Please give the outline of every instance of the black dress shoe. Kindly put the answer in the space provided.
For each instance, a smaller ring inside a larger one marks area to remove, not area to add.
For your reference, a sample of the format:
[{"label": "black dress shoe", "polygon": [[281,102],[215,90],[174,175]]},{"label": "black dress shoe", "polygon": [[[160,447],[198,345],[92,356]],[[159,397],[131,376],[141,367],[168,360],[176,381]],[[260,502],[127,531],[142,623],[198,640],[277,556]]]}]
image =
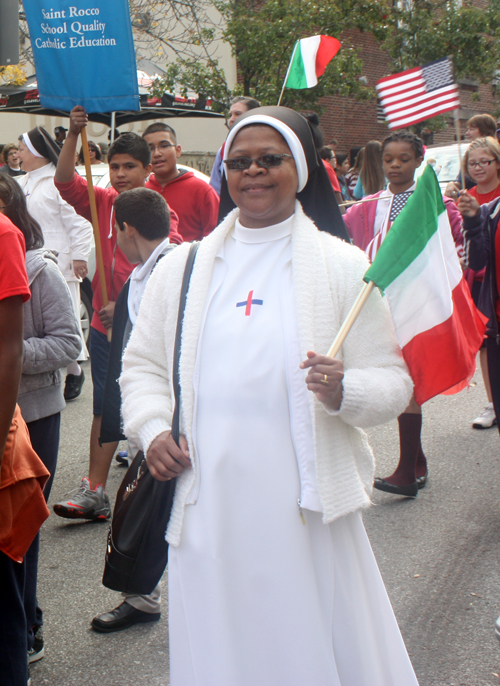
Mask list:
[{"label": "black dress shoe", "polygon": [[375,477],[374,482],[374,488],[386,492],[397,495],[413,498],[417,496],[419,488],[417,481],[409,485],[404,486],[400,486],[394,485],[379,477]]},{"label": "black dress shoe", "polygon": [[137,623],[155,622],[160,619],[162,613],[150,613],[139,610],[133,607],[125,601],[109,612],[94,617],[91,623],[92,628],[97,632],[108,633],[123,630]]},{"label": "black dress shoe", "polygon": [[64,392],[64,398],[67,402],[78,398],[81,393],[83,385],[85,380],[85,376],[83,370],[82,370],[80,375],[67,374],[66,377]]},{"label": "black dress shoe", "polygon": [[428,471],[425,475],[416,477],[416,481],[418,488],[419,489],[420,489],[424,488],[427,482],[428,475]]}]

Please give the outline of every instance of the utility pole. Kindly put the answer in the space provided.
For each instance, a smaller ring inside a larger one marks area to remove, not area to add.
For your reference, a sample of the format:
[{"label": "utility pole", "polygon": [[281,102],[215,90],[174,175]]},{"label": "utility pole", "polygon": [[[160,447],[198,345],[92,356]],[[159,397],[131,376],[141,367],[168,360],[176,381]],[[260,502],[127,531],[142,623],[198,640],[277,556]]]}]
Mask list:
[{"label": "utility pole", "polygon": [[6,66],[17,65],[19,61],[19,0],[0,0],[0,66]]}]

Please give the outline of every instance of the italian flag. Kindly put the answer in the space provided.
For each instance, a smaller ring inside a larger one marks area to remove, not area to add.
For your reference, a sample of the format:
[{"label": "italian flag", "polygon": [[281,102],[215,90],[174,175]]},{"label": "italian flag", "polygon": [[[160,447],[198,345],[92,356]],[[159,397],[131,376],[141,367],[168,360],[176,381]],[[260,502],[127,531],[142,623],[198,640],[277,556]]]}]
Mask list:
[{"label": "italian flag", "polygon": [[302,39],[296,42],[289,67],[285,85],[287,88],[300,89],[310,88],[317,85],[319,77],[323,75],[327,65],[339,50],[341,46],[340,42],[335,38],[323,35],[318,35]]},{"label": "italian flag", "polygon": [[374,282],[387,297],[400,346],[414,383],[416,402],[420,405],[438,394],[459,392],[467,385],[475,370],[475,358],[483,340],[487,320],[475,307],[462,273],[445,207],[436,175],[429,164],[418,181],[416,189],[395,221],[380,248],[372,265],[365,274],[364,280]]}]

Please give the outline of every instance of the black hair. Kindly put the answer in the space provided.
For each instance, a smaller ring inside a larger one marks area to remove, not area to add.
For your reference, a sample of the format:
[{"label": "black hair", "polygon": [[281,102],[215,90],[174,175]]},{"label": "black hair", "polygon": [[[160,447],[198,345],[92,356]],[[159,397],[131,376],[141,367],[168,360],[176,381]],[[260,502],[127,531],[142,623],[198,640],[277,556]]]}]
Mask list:
[{"label": "black hair", "polygon": [[348,154],[336,153],[335,153],[336,158],[338,167],[342,166],[346,159],[348,159]]},{"label": "black hair", "polygon": [[246,106],[247,110],[255,109],[261,107],[261,103],[257,100],[253,98],[245,96],[238,96],[233,98],[231,102],[231,106],[232,106],[240,102]]},{"label": "black hair", "polygon": [[142,187],[125,191],[117,196],[114,204],[116,220],[119,226],[120,230],[124,230],[124,222],[135,228],[142,237],[151,241],[161,238],[167,238],[170,232],[170,214],[168,206],[163,196],[152,190]]},{"label": "black hair", "polygon": [[349,157],[350,163],[351,168],[355,166],[357,157],[360,151],[363,149],[362,146],[355,146],[350,149]]},{"label": "black hair", "polygon": [[177,138],[175,130],[170,126],[162,122],[154,122],[148,126],[142,135],[143,139],[147,135],[158,132],[167,132],[170,136],[173,142],[177,145]]},{"label": "black hair", "polygon": [[423,140],[415,134],[409,131],[398,130],[386,137],[382,144],[382,154],[385,148],[389,143],[398,142],[406,142],[413,148],[416,158],[423,157],[424,152],[423,149]]},{"label": "black hair", "polygon": [[324,160],[328,161],[335,157],[334,151],[329,147],[327,146],[322,146],[318,152],[320,157]]},{"label": "black hair", "polygon": [[39,224],[28,212],[25,196],[18,182],[13,178],[7,175],[0,174],[0,198],[6,206],[2,213],[24,234],[27,250],[38,249],[43,247],[44,243],[43,233]]},{"label": "black hair", "polygon": [[146,141],[138,135],[134,133],[124,133],[117,138],[110,147],[107,154],[108,164],[110,164],[113,156],[119,154],[128,154],[132,157],[140,162],[145,167],[151,163],[151,151]]},{"label": "black hair", "polygon": [[[102,160],[102,154],[100,146],[89,139],[88,144],[89,150],[91,149],[95,150],[97,160]],[[84,165],[83,145],[78,155],[77,161],[78,165]]]},{"label": "black hair", "polygon": [[324,147],[324,135],[319,126],[319,116],[315,113],[311,113],[313,114],[303,115],[304,117],[309,123],[313,138],[316,149],[319,152],[320,149]]}]

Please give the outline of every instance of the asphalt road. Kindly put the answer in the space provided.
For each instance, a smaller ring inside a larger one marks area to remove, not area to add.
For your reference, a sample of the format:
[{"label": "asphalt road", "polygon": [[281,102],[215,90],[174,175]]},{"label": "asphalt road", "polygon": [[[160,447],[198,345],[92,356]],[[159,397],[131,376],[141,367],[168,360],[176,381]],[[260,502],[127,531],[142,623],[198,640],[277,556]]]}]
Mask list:
[{"label": "asphalt road", "polygon": [[[500,684],[500,650],[494,635],[494,622],[500,611],[500,439],[497,430],[478,431],[471,429],[471,421],[482,409],[486,400],[479,374],[471,387],[457,396],[438,397],[424,407],[424,448],[429,460],[430,475],[428,484],[415,501],[374,492],[374,505],[365,515],[365,523],[421,686],[496,686]],[[45,614],[45,658],[32,666],[32,686],[107,686],[169,686],[166,581],[162,580],[164,591],[163,616],[159,623],[133,627],[126,631],[108,635],[93,633],[89,624],[93,616],[119,604],[120,596],[100,585],[108,524],[63,520],[52,514],[42,529],[39,575],[39,600]],[[61,447],[51,503],[63,498],[87,474],[88,438],[91,416],[91,384],[89,379],[80,398],[69,405],[63,414]],[[398,453],[397,423],[393,422],[368,432],[378,462],[377,475],[385,476],[392,472]],[[112,499],[125,471],[114,463],[107,488]]]}]

